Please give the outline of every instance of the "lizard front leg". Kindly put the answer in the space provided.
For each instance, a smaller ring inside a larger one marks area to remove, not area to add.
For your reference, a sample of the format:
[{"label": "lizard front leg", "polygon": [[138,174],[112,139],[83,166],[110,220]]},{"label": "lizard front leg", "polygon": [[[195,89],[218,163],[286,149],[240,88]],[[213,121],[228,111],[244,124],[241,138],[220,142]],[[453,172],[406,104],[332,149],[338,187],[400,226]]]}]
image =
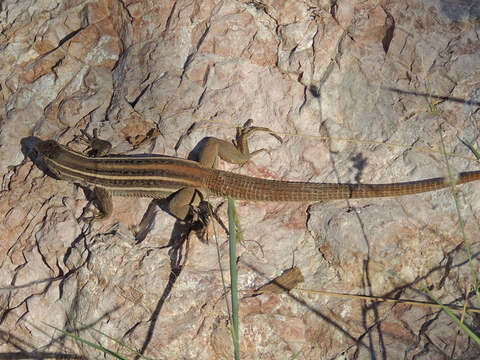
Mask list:
[{"label": "lizard front leg", "polygon": [[[111,143],[105,140],[98,138],[98,133],[97,129],[93,129],[93,136],[89,135],[85,130],[81,130],[82,135],[75,138],[88,146],[84,151],[89,156],[104,156],[108,154],[112,147]],[[111,194],[104,188],[95,186],[92,191],[95,197],[97,210],[94,214],[93,221],[102,221],[108,219],[111,215],[113,210],[113,206]]]},{"label": "lizard front leg", "polygon": [[105,156],[111,151],[112,145],[111,143],[105,140],[98,138],[98,129],[94,128],[93,131],[93,136],[89,135],[86,131],[80,130],[82,134],[81,136],[76,136],[76,139],[84,143],[88,147],[84,151],[87,155],[91,157],[96,156]]}]

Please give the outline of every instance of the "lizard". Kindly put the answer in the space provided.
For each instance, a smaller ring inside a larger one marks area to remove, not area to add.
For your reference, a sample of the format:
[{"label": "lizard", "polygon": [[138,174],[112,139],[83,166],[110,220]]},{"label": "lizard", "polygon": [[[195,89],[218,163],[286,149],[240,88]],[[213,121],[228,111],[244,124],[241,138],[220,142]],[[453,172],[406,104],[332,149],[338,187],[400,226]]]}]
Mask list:
[{"label": "lizard", "polygon": [[[216,169],[218,158],[233,164],[244,164],[263,149],[250,152],[248,144],[248,137],[258,131],[267,132],[281,141],[281,138],[268,128],[251,126],[249,121],[243,127],[237,128],[237,138],[231,142],[213,137],[206,138],[197,161],[163,155],[108,155],[112,145],[107,141],[98,138],[95,129],[92,137],[82,130],[83,138],[88,144],[88,155],[73,150],[53,140],[38,140],[33,146],[41,156],[48,170],[58,179],[69,181],[92,190],[97,200],[97,211],[94,220],[107,220],[113,212],[112,196],[124,196],[147,197],[169,200],[168,211],[179,220],[185,220],[193,206],[196,197],[215,196],[221,197],[230,196],[234,199],[256,201],[305,202],[313,202],[344,199],[390,197],[427,192],[451,186],[448,179],[443,177],[404,182],[380,184],[320,183],[271,180],[243,175]],[[454,183],[461,184],[480,179],[480,171],[460,172]]]}]

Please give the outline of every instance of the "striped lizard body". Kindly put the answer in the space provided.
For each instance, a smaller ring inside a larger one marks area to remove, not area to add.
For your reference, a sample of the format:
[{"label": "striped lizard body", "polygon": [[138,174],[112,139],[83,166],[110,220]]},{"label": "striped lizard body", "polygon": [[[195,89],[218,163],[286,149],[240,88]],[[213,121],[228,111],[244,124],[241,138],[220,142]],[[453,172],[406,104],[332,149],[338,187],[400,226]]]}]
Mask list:
[{"label": "striped lizard body", "polygon": [[[100,215],[96,218],[107,218],[112,212],[111,195],[159,198],[164,198],[173,195],[170,205],[170,212],[179,219],[184,219],[187,215],[196,190],[206,195],[227,196],[237,199],[259,201],[287,201],[312,202],[324,200],[389,197],[426,192],[448,187],[449,181],[442,177],[416,181],[385,184],[346,184],[279,181],[257,178],[220,170],[213,168],[217,156],[232,163],[245,163],[254,153],[249,153],[246,139],[250,133],[258,130],[271,132],[264,128],[249,127],[237,136],[238,141],[235,145],[223,140],[212,138],[208,139],[200,154],[199,162],[163,155],[141,156],[128,156],[116,155],[89,157],[59,144],[53,140],[39,141],[35,144],[36,150],[41,154],[48,169],[60,179],[69,181],[94,190],[100,202]],[[460,173],[456,180],[456,185],[480,179],[480,171]]]}]

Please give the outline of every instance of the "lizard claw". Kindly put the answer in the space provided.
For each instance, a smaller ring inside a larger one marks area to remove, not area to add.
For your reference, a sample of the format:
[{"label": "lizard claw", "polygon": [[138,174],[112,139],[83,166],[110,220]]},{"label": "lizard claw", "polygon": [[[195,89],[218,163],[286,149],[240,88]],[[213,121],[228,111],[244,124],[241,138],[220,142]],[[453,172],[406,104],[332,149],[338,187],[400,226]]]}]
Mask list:
[{"label": "lizard claw", "polygon": [[251,157],[261,152],[267,152],[271,158],[271,153],[265,148],[260,149],[250,152],[248,145],[248,137],[255,132],[259,131],[266,132],[277,139],[281,143],[283,143],[283,139],[271,129],[264,127],[257,127],[251,125],[254,120],[250,119],[241,127],[237,127],[237,132],[236,137],[233,141],[234,146],[243,154],[247,154]]},{"label": "lizard claw", "polygon": [[249,136],[255,132],[259,131],[266,132],[277,139],[281,143],[283,143],[283,139],[271,129],[264,127],[260,127],[252,126],[253,120],[249,118],[246,123],[241,127],[237,127],[237,131],[236,138],[234,141],[234,143],[237,147],[246,142]]}]

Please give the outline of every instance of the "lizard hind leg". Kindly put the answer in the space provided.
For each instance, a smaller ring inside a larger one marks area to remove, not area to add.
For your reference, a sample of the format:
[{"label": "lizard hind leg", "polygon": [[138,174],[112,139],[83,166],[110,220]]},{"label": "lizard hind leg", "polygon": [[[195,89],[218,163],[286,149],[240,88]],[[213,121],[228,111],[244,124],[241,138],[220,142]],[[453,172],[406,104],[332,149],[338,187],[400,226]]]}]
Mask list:
[{"label": "lizard hind leg", "polygon": [[215,168],[218,157],[219,157],[223,160],[233,164],[243,165],[255,155],[261,152],[267,152],[269,151],[263,148],[250,152],[248,144],[248,138],[254,133],[258,131],[267,132],[281,142],[282,142],[281,137],[271,130],[265,127],[259,127],[251,126],[252,120],[250,119],[245,123],[243,127],[238,127],[236,138],[231,142],[212,137],[208,138],[203,146],[199,156],[199,161],[204,167]]},{"label": "lizard hind leg", "polygon": [[254,120],[250,119],[241,127],[237,127],[237,132],[235,140],[233,140],[233,143],[240,152],[244,154],[248,154],[250,158],[255,155],[259,153],[264,151],[268,152],[268,150],[263,148],[250,152],[248,144],[248,138],[254,133],[258,131],[262,132],[266,132],[277,139],[282,144],[283,140],[280,136],[270,129],[265,127],[257,127],[251,125]]},{"label": "lizard hind leg", "polygon": [[200,197],[194,187],[186,187],[181,189],[172,195],[170,199],[168,204],[169,212],[178,219],[185,220],[189,214],[191,209],[197,207],[200,202]]}]

